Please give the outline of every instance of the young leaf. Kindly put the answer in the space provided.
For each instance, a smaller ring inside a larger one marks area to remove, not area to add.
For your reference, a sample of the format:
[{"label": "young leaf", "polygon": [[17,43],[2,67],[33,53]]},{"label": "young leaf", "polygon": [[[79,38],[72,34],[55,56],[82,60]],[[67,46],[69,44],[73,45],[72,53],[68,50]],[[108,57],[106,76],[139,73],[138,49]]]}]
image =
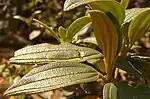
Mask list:
[{"label": "young leaf", "polygon": [[90,17],[89,16],[85,16],[80,18],[79,18],[72,23],[68,28],[66,34],[66,40],[67,42],[71,42],[74,36],[86,25],[91,22]]},{"label": "young leaf", "polygon": [[124,8],[125,10],[127,8],[130,0],[121,0],[121,4]]},{"label": "young leaf", "polygon": [[143,11],[136,17],[132,20],[129,26],[129,28],[128,35],[130,44],[132,44],[136,41],[147,32],[149,31],[150,27],[150,8],[148,8]]},{"label": "young leaf", "polygon": [[129,9],[125,10],[125,19],[123,24],[125,24],[129,22],[131,22],[131,20],[132,20],[141,13],[145,11],[145,10],[149,8],[131,8],[133,9]]},{"label": "young leaf", "polygon": [[106,13],[110,12],[111,13],[115,16],[119,23],[120,24],[122,24],[124,21],[125,15],[125,11],[121,4],[119,2],[115,1],[110,1],[106,0],[105,2],[104,0],[102,1],[93,2],[89,3],[89,4],[93,11],[94,10],[101,10],[105,12]]},{"label": "young leaf", "polygon": [[101,1],[116,1],[114,0],[66,0],[64,4],[64,9],[62,10],[66,11],[70,10],[82,5],[88,4],[92,2]]},{"label": "young leaf", "polygon": [[[112,22],[109,18],[105,13],[98,10],[90,10],[89,12],[91,16],[92,22],[93,27],[95,36],[97,40],[98,44],[102,51],[104,55],[105,59],[106,73],[108,73],[109,76],[113,76],[112,75],[112,73],[115,67],[113,66],[115,65],[112,65],[115,59],[117,51],[118,43],[118,36],[116,32],[115,28]],[[109,81],[111,78],[111,77],[110,78],[108,77]],[[98,19],[100,20],[97,20]]]},{"label": "young leaf", "polygon": [[55,89],[72,85],[77,84],[90,82],[95,81],[97,81],[99,78],[98,72],[93,68],[92,67],[81,63],[73,62],[51,62],[51,63],[41,66],[34,68],[27,74],[21,79],[16,83],[9,88],[4,94],[5,95],[12,95],[24,93],[27,94],[43,92],[48,91]]},{"label": "young leaf", "polygon": [[60,37],[61,42],[65,42],[66,38],[66,29],[61,26],[58,28],[58,32]]}]

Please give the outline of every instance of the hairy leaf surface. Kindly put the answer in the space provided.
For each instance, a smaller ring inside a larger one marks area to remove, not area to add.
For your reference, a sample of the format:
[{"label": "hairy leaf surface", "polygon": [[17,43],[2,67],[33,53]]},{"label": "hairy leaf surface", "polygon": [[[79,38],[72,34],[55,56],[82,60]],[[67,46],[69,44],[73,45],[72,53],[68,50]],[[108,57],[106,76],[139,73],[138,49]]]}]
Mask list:
[{"label": "hairy leaf surface", "polygon": [[36,67],[34,68],[22,78],[16,83],[9,88],[5,93],[5,95],[12,95],[24,93],[27,94],[43,92],[48,91],[59,88],[72,85],[77,84],[83,83],[90,82],[98,80],[99,76],[97,71],[93,68],[92,67],[81,63],[71,62],[51,62],[51,63],[41,66]]},{"label": "hairy leaf surface", "polygon": [[92,59],[100,59],[104,56],[98,51],[90,48],[85,47],[77,46],[70,43],[65,42],[58,45],[54,45],[46,43],[40,44],[35,45],[26,47],[18,50],[15,52],[14,57],[10,58],[10,62],[12,63],[23,64],[39,64],[48,63],[52,61],[74,61],[81,62],[86,61]]}]

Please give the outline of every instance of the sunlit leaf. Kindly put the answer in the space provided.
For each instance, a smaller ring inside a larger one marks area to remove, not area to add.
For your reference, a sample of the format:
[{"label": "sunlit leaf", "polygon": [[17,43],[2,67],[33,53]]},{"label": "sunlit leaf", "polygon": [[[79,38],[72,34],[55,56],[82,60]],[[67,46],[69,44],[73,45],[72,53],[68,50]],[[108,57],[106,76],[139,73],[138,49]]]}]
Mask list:
[{"label": "sunlit leaf", "polygon": [[142,36],[149,31],[150,27],[150,8],[148,8],[146,9],[139,14],[138,15],[138,16],[134,18],[131,22],[129,26],[128,37],[129,35],[129,42],[132,44],[136,41]]},{"label": "sunlit leaf", "polygon": [[34,68],[21,79],[16,83],[9,88],[4,94],[7,95],[12,95],[24,93],[28,94],[35,93],[43,92],[48,91],[59,88],[76,84],[85,83],[94,81],[98,80],[99,76],[97,71],[93,68],[92,67],[81,63],[71,62],[51,62],[51,63],[41,66]]},{"label": "sunlit leaf", "polygon": [[111,12],[116,18],[120,24],[123,23],[124,17],[125,19],[125,14],[124,9],[119,2],[118,2],[114,0],[66,0],[64,6],[64,11],[67,11],[75,8],[82,5],[89,4],[93,10],[103,10],[105,12]]},{"label": "sunlit leaf", "polygon": [[105,13],[109,12],[113,14],[116,18],[120,25],[121,24],[124,22],[125,14],[125,10],[124,9],[120,3],[116,1],[111,1],[105,0],[107,1],[104,0],[102,1],[93,2],[89,3],[90,7],[94,10],[101,10],[105,12]]},{"label": "sunlit leaf", "polygon": [[18,50],[14,53],[14,57],[10,58],[10,62],[12,63],[21,64],[39,64],[48,63],[54,61],[72,61],[81,62],[86,61],[92,59],[96,59],[94,60],[100,59],[104,56],[98,51],[90,48],[77,46],[70,43],[65,42],[58,45],[54,45],[46,43],[40,44],[35,45],[26,47]]},{"label": "sunlit leaf", "polygon": [[64,42],[66,39],[66,29],[61,26],[58,28],[58,32],[60,37],[61,42]]},{"label": "sunlit leaf", "polygon": [[64,4],[64,9],[62,10],[67,11],[73,9],[79,6],[87,4],[92,2],[99,1],[115,1],[113,0],[66,0]]},{"label": "sunlit leaf", "polygon": [[121,4],[124,8],[125,10],[127,8],[130,0],[121,0]]},{"label": "sunlit leaf", "polygon": [[131,8],[133,9],[129,9],[125,10],[125,19],[123,24],[125,24],[129,22],[131,22],[131,20],[132,20],[141,13],[148,9],[149,8]]},{"label": "sunlit leaf", "polygon": [[104,85],[103,94],[103,99],[118,99],[117,96],[117,87],[112,83],[108,83]]},{"label": "sunlit leaf", "polygon": [[[92,10],[90,11],[89,12],[91,16],[92,22],[92,23],[94,31],[95,36],[97,40],[98,44],[101,49],[103,53],[105,58],[106,72],[107,73],[112,73],[112,71],[114,68],[114,66],[112,64],[115,58],[117,52],[118,42],[118,36],[116,32],[115,28],[112,22],[109,18],[105,13],[98,10]],[[100,20],[97,20],[98,19]],[[112,74],[111,75],[112,77]]]},{"label": "sunlit leaf", "polygon": [[141,58],[137,56],[130,56],[132,57],[126,56],[120,56],[119,58],[118,56],[117,63],[117,67],[123,70],[128,71],[126,72],[135,76],[146,78],[150,79],[150,61],[147,60],[150,59],[150,57],[142,58]]},{"label": "sunlit leaf", "polygon": [[79,18],[72,23],[68,28],[66,34],[66,39],[68,42],[72,41],[73,37],[86,25],[91,22],[90,17],[89,16],[85,16],[80,18]]},{"label": "sunlit leaf", "polygon": [[29,38],[31,40],[32,40],[38,37],[39,35],[40,37],[41,31],[39,30],[34,30],[30,33]]}]

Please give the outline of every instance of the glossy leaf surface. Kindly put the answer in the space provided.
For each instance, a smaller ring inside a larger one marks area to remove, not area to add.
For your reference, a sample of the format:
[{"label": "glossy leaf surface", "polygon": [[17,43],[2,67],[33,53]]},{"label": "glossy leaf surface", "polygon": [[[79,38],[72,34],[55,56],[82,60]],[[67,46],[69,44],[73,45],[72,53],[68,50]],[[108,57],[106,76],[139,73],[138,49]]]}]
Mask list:
[{"label": "glossy leaf surface", "polygon": [[91,20],[89,16],[85,16],[80,18],[79,18],[72,23],[68,28],[66,34],[66,40],[67,42],[71,42],[73,38],[83,27],[91,22]]},{"label": "glossy leaf surface", "polygon": [[[113,68],[112,64],[115,58],[117,52],[118,42],[118,36],[116,32],[115,28],[113,24],[109,18],[106,14],[98,10],[93,10],[89,11],[89,12],[91,16],[92,22],[92,23],[94,31],[95,36],[97,40],[98,44],[101,49],[103,53],[105,58],[106,68],[106,73],[110,73],[114,67]],[[97,20],[98,19],[100,20]]]},{"label": "glossy leaf surface", "polygon": [[91,9],[96,10],[100,10],[106,12],[104,13],[108,13],[108,12],[113,14],[119,23],[120,24],[122,24],[124,20],[125,16],[125,10],[124,9],[119,2],[115,1],[96,1],[98,2],[93,2],[89,3],[89,4],[91,8]]},{"label": "glossy leaf surface", "polygon": [[90,82],[98,80],[99,76],[97,71],[93,68],[92,67],[81,63],[71,62],[51,62],[51,63],[41,66],[34,68],[22,78],[16,83],[11,86],[4,94],[7,95],[12,95],[24,93],[27,94],[43,92],[48,91],[59,88],[72,85],[77,84],[83,83]]}]

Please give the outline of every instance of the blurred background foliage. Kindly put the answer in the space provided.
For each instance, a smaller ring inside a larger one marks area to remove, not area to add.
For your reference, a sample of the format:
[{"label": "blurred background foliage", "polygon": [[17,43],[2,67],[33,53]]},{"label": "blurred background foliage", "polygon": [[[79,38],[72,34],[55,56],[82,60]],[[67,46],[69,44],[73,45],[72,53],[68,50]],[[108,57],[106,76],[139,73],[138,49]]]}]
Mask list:
[{"label": "blurred background foliage", "polygon": [[[66,28],[77,18],[85,15],[86,9],[85,7],[79,7],[71,11],[67,12],[63,12],[63,5],[65,0],[0,0],[0,99],[6,99],[9,97],[3,97],[2,94],[6,88],[7,88],[13,83],[19,79],[26,73],[30,70],[30,67],[18,66],[10,65],[8,59],[12,56],[13,56],[14,51],[27,45],[37,44],[39,43],[48,42],[56,44],[58,43],[43,27],[36,23],[30,24],[28,24],[22,21],[12,18],[17,15],[27,18],[30,18],[33,13],[37,11],[40,11],[40,13],[34,17],[50,26],[56,31],[59,31],[57,30],[59,26],[62,26]],[[150,32],[145,34],[145,36],[140,39],[136,44],[139,46],[138,49],[134,50],[133,51],[139,54],[146,55],[150,55]],[[150,0],[130,0],[130,4],[129,4],[128,8],[139,7],[145,7],[150,6]],[[82,94],[86,92],[82,90],[81,90],[76,94]],[[37,97],[34,99],[42,99],[40,98],[36,98],[39,96],[31,96],[33,97]],[[31,98],[27,97],[23,99],[33,99]],[[17,98],[11,97],[11,99],[15,99]]]}]

